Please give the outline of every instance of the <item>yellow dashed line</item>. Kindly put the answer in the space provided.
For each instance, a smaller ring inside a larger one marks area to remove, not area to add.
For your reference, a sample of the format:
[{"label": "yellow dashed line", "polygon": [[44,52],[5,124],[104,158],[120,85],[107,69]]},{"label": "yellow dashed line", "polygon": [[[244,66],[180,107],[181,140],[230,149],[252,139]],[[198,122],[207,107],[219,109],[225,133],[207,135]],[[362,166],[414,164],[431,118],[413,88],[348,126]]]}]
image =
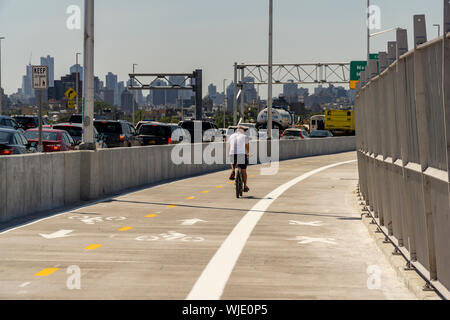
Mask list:
[{"label": "yellow dashed line", "polygon": [[202,191],[201,193],[205,194],[211,192],[209,191]]},{"label": "yellow dashed line", "polygon": [[196,198],[193,196],[189,197],[187,197],[186,200],[192,200]]},{"label": "yellow dashed line", "polygon": [[35,276],[41,276],[41,277],[45,276],[49,276],[55,272],[59,270],[59,268],[46,268],[35,274]]},{"label": "yellow dashed line", "polygon": [[84,249],[87,250],[95,250],[102,246],[101,244],[92,244],[88,246]]},{"label": "yellow dashed line", "polygon": [[175,205],[168,205],[168,208],[174,208],[178,206]]},{"label": "yellow dashed line", "polygon": [[228,184],[234,184],[234,182],[233,181],[229,181]]},{"label": "yellow dashed line", "polygon": [[119,231],[128,231],[132,229],[133,229],[133,227],[125,226],[127,227],[123,227],[119,229],[117,230]]},{"label": "yellow dashed line", "polygon": [[223,186],[218,186],[215,188],[219,189],[223,188]]},{"label": "yellow dashed line", "polygon": [[153,218],[159,215],[155,214],[150,214],[144,217],[149,218]]}]

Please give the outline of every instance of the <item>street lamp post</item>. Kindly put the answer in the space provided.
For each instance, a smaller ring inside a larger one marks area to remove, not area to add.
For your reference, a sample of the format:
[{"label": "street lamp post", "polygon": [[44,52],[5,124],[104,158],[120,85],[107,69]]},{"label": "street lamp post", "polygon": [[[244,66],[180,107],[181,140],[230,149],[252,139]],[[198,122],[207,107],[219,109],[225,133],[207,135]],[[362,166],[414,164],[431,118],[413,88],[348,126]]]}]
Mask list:
[{"label": "street lamp post", "polygon": [[84,67],[83,96],[83,144],[79,147],[82,149],[95,149],[94,138],[94,0],[85,0],[84,43]]},{"label": "street lamp post", "polygon": [[438,31],[438,37],[440,37],[440,24],[433,24],[433,26],[437,27]]},{"label": "street lamp post", "polygon": [[82,54],[80,53],[76,53],[76,94],[77,92],[76,101],[76,111],[77,113],[81,112],[79,110],[79,67],[78,56]]},{"label": "street lamp post", "polygon": [[[133,91],[132,96],[132,121],[134,127],[135,125],[135,94]],[[133,64],[133,75],[135,72],[135,66],[137,66],[137,64]],[[134,84],[135,83],[131,83],[132,87]],[[133,81],[133,80],[134,79],[130,80]]]},{"label": "street lamp post", "polygon": [[270,142],[272,135],[272,86],[273,78],[272,80],[273,73],[272,75],[273,65],[273,0],[269,0],[269,52],[268,75],[268,104],[267,133],[267,137],[269,141],[268,145],[270,149]]},{"label": "street lamp post", "polygon": [[367,0],[367,18],[366,22],[367,26],[367,63],[369,63],[370,57],[370,26],[369,22],[370,16],[370,0]]},{"label": "street lamp post", "polygon": [[227,104],[227,100],[226,83],[227,79],[224,79],[223,82],[224,98],[224,115],[223,124],[223,128],[225,128],[226,124],[226,114]]},{"label": "street lamp post", "polygon": [[2,113],[2,96],[3,98],[2,91],[2,81],[1,83],[2,76],[1,78],[2,73],[1,62],[2,64],[1,57],[1,44],[3,39],[4,41],[5,37],[0,37],[0,116]]}]

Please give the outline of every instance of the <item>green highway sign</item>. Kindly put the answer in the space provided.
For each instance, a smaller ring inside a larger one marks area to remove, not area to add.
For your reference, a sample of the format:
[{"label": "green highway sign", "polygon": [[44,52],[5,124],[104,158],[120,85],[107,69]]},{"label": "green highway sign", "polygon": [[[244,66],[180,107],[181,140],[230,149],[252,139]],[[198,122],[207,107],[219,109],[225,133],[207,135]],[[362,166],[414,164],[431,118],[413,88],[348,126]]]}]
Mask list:
[{"label": "green highway sign", "polygon": [[363,71],[365,71],[367,65],[367,61],[351,61],[350,66],[350,80],[353,81],[359,81],[360,79],[360,73]]}]

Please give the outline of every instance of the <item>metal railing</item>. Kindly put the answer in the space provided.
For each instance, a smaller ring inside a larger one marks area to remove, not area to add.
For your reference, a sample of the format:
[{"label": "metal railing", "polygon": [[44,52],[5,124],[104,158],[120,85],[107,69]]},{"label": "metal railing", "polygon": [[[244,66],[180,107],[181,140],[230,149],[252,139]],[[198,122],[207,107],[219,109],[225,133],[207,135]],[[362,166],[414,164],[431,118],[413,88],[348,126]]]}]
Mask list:
[{"label": "metal railing", "polygon": [[355,107],[358,159],[358,167],[360,179],[359,191],[366,203],[366,208],[383,231],[396,247],[398,253],[406,257],[408,261],[407,266],[415,268],[427,281],[426,287],[437,289],[447,300],[450,296],[450,197],[449,170],[450,156],[450,1],[444,1],[444,36],[429,42],[426,38],[425,15],[414,16],[414,50],[407,51],[407,30],[397,30],[396,60],[388,66],[388,59],[379,60],[379,72],[375,63],[369,63],[369,68],[362,76],[356,97]]}]

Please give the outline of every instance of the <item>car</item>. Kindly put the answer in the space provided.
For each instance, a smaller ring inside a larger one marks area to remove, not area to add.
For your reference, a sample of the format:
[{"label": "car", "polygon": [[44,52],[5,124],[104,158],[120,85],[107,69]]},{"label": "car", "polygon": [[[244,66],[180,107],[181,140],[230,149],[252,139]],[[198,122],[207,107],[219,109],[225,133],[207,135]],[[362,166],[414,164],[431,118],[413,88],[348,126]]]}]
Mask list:
[{"label": "car", "polygon": [[178,123],[179,127],[188,131],[190,136],[191,142],[194,141],[194,129],[196,124],[201,127],[202,141],[205,142],[212,142],[220,140],[223,140],[222,136],[217,126],[213,123],[209,121],[191,120],[185,120]]},{"label": "car", "polygon": [[[20,115],[18,116],[13,116],[12,118],[21,125],[24,130],[32,129],[35,128],[39,127],[39,118],[38,116]],[[45,117],[42,118],[43,125],[49,125],[48,119]]]},{"label": "car", "polygon": [[97,130],[99,134],[103,135],[105,142],[108,148],[127,147],[142,146],[142,141],[139,137],[134,127],[129,122],[121,120],[95,120],[94,125]]},{"label": "car", "polygon": [[282,134],[280,138],[282,140],[304,140],[305,138],[303,134],[301,129],[298,129],[293,128],[289,129],[286,129]]},{"label": "car", "polygon": [[80,114],[72,114],[69,120],[70,123],[77,123],[82,124],[82,115]]},{"label": "car", "polygon": [[172,130],[170,126],[166,124],[162,123],[145,123],[140,125],[138,130],[138,134],[141,139],[144,146],[151,145],[164,145],[172,143]]},{"label": "car", "polygon": [[17,121],[10,117],[6,116],[0,116],[0,128],[9,128],[20,131],[23,133],[24,131],[22,127]]},{"label": "car", "polygon": [[32,153],[36,152],[36,150],[28,141],[24,135],[20,132],[16,130],[9,128],[0,128],[0,156],[19,154],[23,154]]},{"label": "car", "polygon": [[160,123],[158,121],[148,120],[141,120],[143,121],[139,121],[135,127],[136,131],[138,132],[140,127],[144,124],[156,124]]},{"label": "car", "polygon": [[315,130],[311,132],[309,136],[311,138],[324,138],[333,137],[333,135],[330,131],[322,130]]},{"label": "car", "polygon": [[[59,123],[61,124],[56,124],[52,126],[53,129],[62,130],[64,130],[69,133],[69,134],[73,139],[74,140],[76,145],[78,145],[82,143],[82,141],[83,125],[78,123]],[[94,125],[94,140],[98,149],[101,148],[107,148],[106,143],[104,143],[104,139],[103,135],[99,134],[97,130]]]},{"label": "car", "polygon": [[[42,140],[43,144],[44,152],[51,152],[70,151],[75,150],[76,144],[72,137],[64,130],[49,129],[43,128],[42,131]],[[32,146],[35,147],[38,145],[39,139],[39,129],[36,128],[27,130],[24,135]]]},{"label": "car", "polygon": [[[80,114],[72,114],[69,120],[69,123],[75,123],[82,124],[82,115]],[[94,114],[94,120],[107,120],[106,116]]]},{"label": "car", "polygon": [[190,134],[189,133],[188,131],[179,127],[178,124],[175,124],[171,123],[167,125],[171,126],[170,127],[172,132],[172,144],[175,144],[183,142],[184,140],[188,138]]}]

